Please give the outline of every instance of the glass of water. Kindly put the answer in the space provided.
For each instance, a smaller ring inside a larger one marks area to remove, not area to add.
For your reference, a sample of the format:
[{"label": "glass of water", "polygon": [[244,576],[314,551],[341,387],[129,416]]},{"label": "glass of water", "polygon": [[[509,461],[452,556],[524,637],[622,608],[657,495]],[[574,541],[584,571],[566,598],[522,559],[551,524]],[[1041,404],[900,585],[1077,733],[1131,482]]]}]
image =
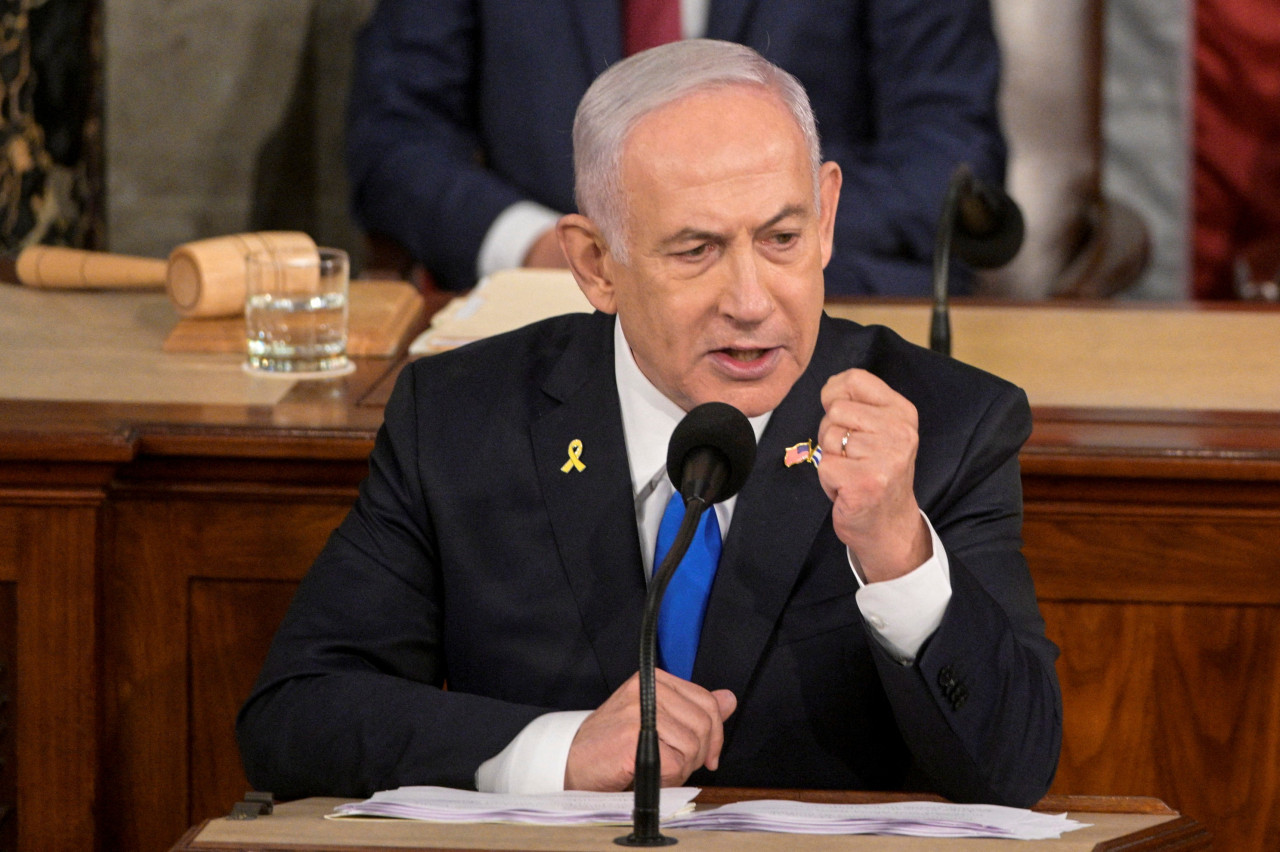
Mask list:
[{"label": "glass of water", "polygon": [[247,350],[246,368],[254,373],[284,375],[296,378],[342,376],[355,368],[347,356],[349,268],[348,254],[339,249],[322,247],[317,249],[265,249],[250,253],[247,258],[245,315]]}]

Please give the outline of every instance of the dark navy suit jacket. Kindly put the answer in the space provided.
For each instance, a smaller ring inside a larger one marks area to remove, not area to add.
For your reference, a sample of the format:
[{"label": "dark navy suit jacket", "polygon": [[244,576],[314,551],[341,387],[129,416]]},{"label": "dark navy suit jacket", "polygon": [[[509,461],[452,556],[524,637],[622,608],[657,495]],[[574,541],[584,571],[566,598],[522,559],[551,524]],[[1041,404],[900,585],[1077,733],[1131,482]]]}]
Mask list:
[{"label": "dark navy suit jacket", "polygon": [[[442,287],[462,290],[474,284],[476,259],[483,236],[499,213],[518,200],[533,200],[565,213],[573,210],[571,126],[577,103],[595,76],[621,58],[620,3],[605,0],[381,0],[361,37],[348,119],[348,161],[356,215],[366,230],[393,237],[425,264]],[[810,95],[826,157],[841,164],[845,182],[836,226],[835,255],[826,272],[828,294],[924,295],[930,291],[930,262],[935,230],[950,173],[958,162],[968,162],[985,181],[1003,183],[1005,150],[995,108],[1000,63],[986,0],[711,0],[707,36],[747,44],[798,77]]]},{"label": "dark navy suit jacket", "polygon": [[[740,704],[728,721],[719,771],[696,773],[690,783],[761,787],[933,790],[951,798],[1028,805],[1046,792],[1056,766],[1061,734],[1061,706],[1054,660],[1020,548],[1021,504],[1018,452],[1031,427],[1025,396],[1011,384],[908,344],[886,329],[824,318],[814,358],[766,426],[752,473],[738,498],[712,592],[692,679],[706,687],[732,689]],[[472,786],[478,765],[498,752],[534,717],[551,709],[595,709],[636,670],[645,582],[613,367],[613,317],[597,314],[557,318],[409,365],[398,380],[357,502],[300,586],[237,727],[250,782],[283,797],[318,795],[361,796],[403,784]],[[953,593],[942,623],[911,666],[895,663],[868,629],[854,599],[857,586],[812,464],[784,465],[785,447],[813,438],[823,414],[819,391],[827,376],[852,366],[868,368],[910,399],[920,411],[915,493],[948,552]],[[573,440],[581,440],[584,471],[562,472]]]}]

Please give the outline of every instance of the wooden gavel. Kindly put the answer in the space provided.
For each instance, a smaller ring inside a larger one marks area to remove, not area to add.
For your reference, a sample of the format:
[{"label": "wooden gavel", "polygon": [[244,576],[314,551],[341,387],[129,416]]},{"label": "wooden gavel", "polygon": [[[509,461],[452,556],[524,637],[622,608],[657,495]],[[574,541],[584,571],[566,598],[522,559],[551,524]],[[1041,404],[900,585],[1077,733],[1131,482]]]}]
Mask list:
[{"label": "wooden gavel", "polygon": [[167,260],[49,246],[34,246],[24,249],[17,258],[16,271],[20,283],[35,287],[61,289],[132,289],[165,288],[178,313],[187,317],[235,316],[243,312],[246,294],[246,259],[253,252],[263,250],[281,252],[317,250],[314,241],[306,233],[286,231],[264,231],[235,234],[185,243],[174,249]]}]

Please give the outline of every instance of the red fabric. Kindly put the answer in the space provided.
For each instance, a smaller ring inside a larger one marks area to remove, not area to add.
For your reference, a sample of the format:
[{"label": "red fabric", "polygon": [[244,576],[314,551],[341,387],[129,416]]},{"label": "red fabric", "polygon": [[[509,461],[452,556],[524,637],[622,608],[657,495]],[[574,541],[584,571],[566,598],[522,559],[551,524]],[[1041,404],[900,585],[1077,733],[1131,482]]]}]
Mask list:
[{"label": "red fabric", "polygon": [[1274,276],[1280,255],[1280,5],[1274,0],[1196,0],[1193,191],[1194,203],[1194,251],[1192,293],[1195,298],[1220,299],[1236,296],[1235,267],[1238,257],[1245,257],[1254,265],[1254,278]]},{"label": "red fabric", "polygon": [[681,39],[680,0],[624,0],[623,17],[624,41],[624,54],[628,56],[659,45]]}]

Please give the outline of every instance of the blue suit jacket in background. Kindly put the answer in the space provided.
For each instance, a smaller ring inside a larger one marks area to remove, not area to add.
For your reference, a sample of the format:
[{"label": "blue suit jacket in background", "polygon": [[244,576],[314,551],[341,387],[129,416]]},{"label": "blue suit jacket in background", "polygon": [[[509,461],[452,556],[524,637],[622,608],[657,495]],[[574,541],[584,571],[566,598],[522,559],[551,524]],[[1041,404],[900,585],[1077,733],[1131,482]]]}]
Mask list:
[{"label": "blue suit jacket in background", "polygon": [[[381,0],[360,38],[346,143],[356,216],[366,231],[392,237],[423,263],[443,288],[464,289],[474,285],[479,246],[494,219],[514,202],[531,199],[561,212],[574,211],[571,130],[576,105],[595,76],[621,58],[620,3],[605,0]],[[845,175],[836,229],[835,252],[826,274],[828,294],[923,295],[930,292],[932,246],[946,185],[956,163],[968,162],[980,178],[1002,184],[1005,153],[996,111],[999,59],[987,0],[711,0],[706,36],[746,44],[798,77],[810,95],[827,159],[838,161]]]}]

